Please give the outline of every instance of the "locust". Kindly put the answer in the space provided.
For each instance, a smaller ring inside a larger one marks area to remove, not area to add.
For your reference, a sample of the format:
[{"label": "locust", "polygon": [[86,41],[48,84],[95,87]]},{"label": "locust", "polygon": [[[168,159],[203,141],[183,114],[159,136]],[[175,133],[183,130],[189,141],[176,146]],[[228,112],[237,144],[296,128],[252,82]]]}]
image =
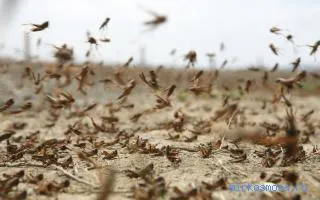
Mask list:
[{"label": "locust", "polygon": [[123,86],[123,91],[121,95],[117,98],[119,100],[123,98],[125,98],[129,96],[136,85],[136,84],[135,80],[130,80],[128,84],[124,87]]},{"label": "locust", "polygon": [[270,32],[277,35],[282,34],[280,32],[283,30],[275,26],[274,25],[271,29],[270,27]]},{"label": "locust", "polygon": [[228,61],[229,60],[224,60],[221,65],[220,68],[221,69],[222,69],[227,65]]},{"label": "locust", "polygon": [[124,63],[122,67],[129,67],[129,66],[132,62],[133,61],[133,57],[129,57],[129,59]]},{"label": "locust", "polygon": [[301,58],[299,57],[294,61],[290,63],[293,65],[292,73],[293,71],[294,73],[299,66],[301,61]]},{"label": "locust", "polygon": [[98,48],[98,44],[97,39],[93,38],[95,37],[89,36],[87,40],[87,41],[90,45],[91,48],[93,44],[94,46],[95,44],[96,50]]},{"label": "locust", "polygon": [[279,63],[276,63],[272,69],[271,68],[270,72],[274,72],[278,69],[279,65]]},{"label": "locust", "polygon": [[156,73],[153,70],[149,71],[149,73],[150,79],[148,80],[145,76],[143,72],[140,73],[139,76],[141,80],[145,83],[152,89],[155,91],[157,91],[162,88],[161,87],[158,83],[157,77]]},{"label": "locust", "polygon": [[99,29],[100,30],[101,30],[107,27],[108,24],[111,19],[108,17],[107,17],[100,26]]},{"label": "locust", "polygon": [[170,107],[171,105],[170,97],[173,93],[176,87],[176,85],[172,84],[174,85],[171,85],[167,90],[166,88],[167,92],[165,96],[166,97],[163,97],[157,94],[155,95],[157,99],[156,98],[157,104],[154,108],[155,109],[160,110],[158,109],[162,109],[166,107]]},{"label": "locust", "polygon": [[31,30],[32,32],[36,32],[41,31],[49,27],[49,21],[46,21],[40,24],[28,23],[30,24],[22,24],[25,25],[30,25],[32,26]]},{"label": "locust", "polygon": [[111,39],[109,38],[100,38],[99,41],[106,43],[112,42],[111,41]]},{"label": "locust", "polygon": [[311,48],[311,51],[309,55],[311,56],[315,54],[317,52],[318,48],[320,45],[320,40],[316,42],[312,45],[306,45]]},{"label": "locust", "polygon": [[212,90],[212,85],[211,81],[207,86],[202,86],[199,84],[200,80],[200,78],[203,74],[203,70],[200,70],[200,71],[196,73],[192,79],[189,81],[193,82],[193,85],[187,89],[189,89],[189,91],[193,92],[196,96],[202,93],[206,93],[210,94],[210,93]]},{"label": "locust", "polygon": [[299,83],[300,81],[306,77],[306,71],[303,71],[294,76],[286,79],[287,78],[278,78],[277,77],[276,82],[281,84],[289,90],[291,90],[294,86],[294,85]]},{"label": "locust", "polygon": [[184,60],[187,60],[188,62],[188,68],[191,63],[192,68],[193,66],[194,68],[194,65],[197,60],[197,55],[196,51],[192,50],[191,50],[184,56]]},{"label": "locust", "polygon": [[15,103],[14,99],[10,98],[10,99],[6,101],[4,105],[0,106],[0,112],[2,112],[8,109]]},{"label": "locust", "polygon": [[271,44],[270,42],[269,47],[274,54],[277,55],[279,54],[279,48],[277,47],[272,43]]},{"label": "locust", "polygon": [[151,27],[150,31],[151,30],[158,27],[160,25],[164,24],[168,19],[166,15],[162,15],[155,12],[151,10],[143,8],[142,6],[139,6],[142,10],[153,16],[153,19],[143,22],[143,24],[147,26],[151,26]]}]

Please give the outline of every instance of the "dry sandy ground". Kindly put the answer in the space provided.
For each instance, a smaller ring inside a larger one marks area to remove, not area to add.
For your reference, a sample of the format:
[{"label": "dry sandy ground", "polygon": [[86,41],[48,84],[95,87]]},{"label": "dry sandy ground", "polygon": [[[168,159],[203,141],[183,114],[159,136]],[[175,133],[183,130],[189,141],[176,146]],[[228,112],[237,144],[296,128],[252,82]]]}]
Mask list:
[{"label": "dry sandy ground", "polygon": [[[29,142],[33,149],[49,139],[63,140],[68,138],[70,143],[58,144],[53,151],[50,145],[31,153],[27,151],[18,159],[12,158],[12,154],[8,153],[8,145],[4,139],[0,144],[0,174],[13,174],[21,170],[25,172],[18,185],[10,190],[9,195],[17,194],[22,191],[27,191],[27,199],[96,199],[100,190],[99,187],[107,176],[114,179],[107,184],[112,184],[110,199],[132,199],[134,195],[134,186],[147,182],[140,177],[136,178],[129,178],[127,170],[138,172],[149,164],[153,163],[153,169],[150,173],[153,181],[160,176],[164,178],[167,192],[156,199],[169,199],[179,196],[175,189],[175,185],[183,191],[188,191],[192,188],[198,188],[188,195],[196,200],[195,194],[200,194],[204,187],[202,181],[213,184],[220,179],[225,180],[227,188],[219,187],[206,191],[211,194],[212,199],[298,199],[297,193],[303,199],[320,199],[320,152],[313,147],[320,144],[319,98],[315,96],[303,97],[292,97],[298,129],[302,138],[309,130],[306,125],[301,119],[302,115],[313,109],[314,113],[308,118],[308,123],[314,127],[314,131],[304,143],[298,142],[305,152],[304,158],[287,166],[280,166],[279,161],[270,167],[266,167],[264,163],[265,157],[260,157],[257,152],[264,152],[269,147],[246,141],[235,141],[235,137],[243,132],[253,132],[257,134],[266,134],[266,129],[261,126],[262,122],[274,123],[284,128],[286,115],[284,103],[280,103],[276,110],[270,102],[273,94],[257,92],[243,96],[239,102],[238,107],[242,113],[233,117],[228,127],[229,118],[214,121],[210,120],[222,106],[222,92],[216,89],[211,96],[203,95],[196,97],[190,93],[176,92],[172,99],[172,107],[161,110],[157,112],[144,115],[136,122],[129,120],[134,114],[155,106],[155,96],[146,88],[135,91],[127,98],[127,104],[134,103],[134,108],[122,108],[113,115],[119,119],[114,126],[115,130],[108,132],[97,131],[91,134],[95,129],[89,117],[91,117],[99,124],[103,123],[102,116],[110,116],[110,108],[105,105],[109,102],[114,102],[121,91],[115,89],[105,90],[101,86],[90,93],[88,100],[81,100],[80,94],[75,104],[81,108],[93,101],[98,102],[97,106],[80,117],[76,116],[67,118],[70,113],[69,109],[63,109],[60,117],[52,125],[48,118],[48,102],[44,103],[40,98],[33,100],[34,106],[32,110],[16,114],[0,114],[0,124],[1,136],[8,129],[14,129],[15,133],[9,138],[10,143],[18,148]],[[304,184],[308,191],[288,192],[239,192],[230,191],[229,186],[234,183],[269,184],[273,182],[280,184],[289,184],[282,175],[284,171],[294,171],[298,176],[297,185]],[[58,164],[45,165],[32,156],[36,155],[41,156],[53,153],[61,164],[71,157],[73,161],[63,169],[78,179],[71,178],[57,168]],[[175,131],[171,124],[174,119],[174,112],[180,109],[184,116],[184,124],[181,132]],[[163,154],[158,156],[153,153],[143,153],[143,148],[136,144],[137,138],[147,140],[146,150],[150,144],[161,150]],[[180,162],[172,162],[167,158],[165,149],[167,145],[177,150]],[[70,185],[57,191],[48,191],[47,183],[56,184],[70,180]],[[203,158],[198,146],[213,144],[213,151],[207,158]],[[68,126],[78,121],[82,125],[80,134],[70,130],[67,135]],[[118,135],[121,141],[116,144],[95,147],[94,142],[103,141],[107,143],[113,141]],[[36,183],[27,183],[31,175],[43,174],[43,180]],[[112,159],[104,159],[104,151],[111,152],[115,151],[119,154]],[[87,152],[89,160],[79,159],[79,152]],[[261,99],[267,99],[266,109],[261,109],[262,103]],[[281,150],[280,145],[274,145],[270,147],[273,151]],[[17,122],[27,123],[25,127],[15,127]],[[274,137],[282,136],[285,131],[280,129]],[[26,138],[37,131],[41,131],[32,137]],[[201,128],[199,122],[209,125]],[[261,178],[262,171],[266,174],[266,178]],[[120,105],[114,104],[112,108],[116,109]],[[239,160],[237,151],[242,151]],[[218,140],[222,141],[222,145],[217,145]],[[181,195],[179,199],[189,199]],[[3,175],[0,180],[7,180]],[[94,164],[99,167],[91,169]],[[197,134],[192,133],[198,128]],[[82,184],[79,180],[86,182]]]}]

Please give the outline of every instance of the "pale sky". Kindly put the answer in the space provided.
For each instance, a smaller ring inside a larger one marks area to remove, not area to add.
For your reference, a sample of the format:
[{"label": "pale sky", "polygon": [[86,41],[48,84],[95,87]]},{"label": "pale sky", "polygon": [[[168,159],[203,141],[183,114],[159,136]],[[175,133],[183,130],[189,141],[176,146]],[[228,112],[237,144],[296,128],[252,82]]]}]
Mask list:
[{"label": "pale sky", "polygon": [[[146,61],[154,65],[176,63],[183,64],[182,56],[192,48],[198,52],[198,65],[207,65],[208,61],[204,53],[211,52],[216,52],[219,65],[225,59],[231,59],[237,56],[237,61],[228,67],[241,66],[262,63],[270,67],[277,61],[282,65],[287,65],[299,56],[302,60],[302,64],[320,65],[320,53],[317,54],[318,61],[308,55],[309,48],[299,48],[298,52],[294,52],[291,44],[282,36],[276,36],[270,33],[269,29],[275,25],[288,30],[294,37],[294,41],[298,44],[311,44],[320,39],[320,0],[182,0],[45,0],[16,0],[18,4],[13,16],[6,28],[0,26],[0,43],[5,43],[5,47],[1,54],[14,56],[14,48],[23,48],[23,32],[29,29],[22,23],[41,23],[49,19],[50,23],[49,28],[41,32],[31,33],[32,39],[32,53],[37,54],[43,59],[52,59],[52,49],[48,46],[43,45],[40,49],[36,49],[36,40],[40,37],[44,43],[52,43],[58,45],[66,43],[74,48],[77,60],[82,61],[86,60],[85,53],[89,46],[85,41],[87,29],[94,36],[98,37],[103,35],[98,29],[103,20],[107,17],[111,18],[108,28],[107,37],[111,38],[111,43],[101,44],[98,52],[94,53],[90,60],[109,62],[124,62],[132,55],[135,59],[135,63],[139,63],[139,46],[146,46]],[[142,23],[152,17],[139,8],[138,4],[157,12],[168,16],[168,22],[154,31],[139,35],[145,28]],[[275,56],[268,47],[271,42],[281,48],[281,55]],[[175,61],[168,53],[174,48],[178,49]],[[219,53],[219,45],[223,41],[226,47],[225,52]],[[0,0],[2,8],[4,2],[14,0]],[[4,22],[4,16],[0,16]]]}]

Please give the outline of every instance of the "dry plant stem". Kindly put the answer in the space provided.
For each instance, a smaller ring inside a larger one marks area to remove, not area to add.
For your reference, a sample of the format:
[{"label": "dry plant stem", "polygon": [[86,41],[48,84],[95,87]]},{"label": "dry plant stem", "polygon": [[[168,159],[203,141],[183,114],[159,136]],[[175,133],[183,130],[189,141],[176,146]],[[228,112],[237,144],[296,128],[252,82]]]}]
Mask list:
[{"label": "dry plant stem", "polygon": [[74,162],[73,169],[73,171],[75,175],[79,174],[78,167],[79,169],[79,166],[77,162]]},{"label": "dry plant stem", "polygon": [[233,174],[233,172],[229,170],[225,167],[224,166],[221,160],[215,157],[214,157],[218,162],[221,168],[231,174]]},{"label": "dry plant stem", "polygon": [[20,162],[22,163],[0,163],[0,167],[35,167],[46,168],[46,166],[39,164],[35,164]]},{"label": "dry plant stem", "polygon": [[218,154],[221,153],[219,154],[224,153],[229,153],[229,151],[221,148],[222,149],[218,149],[214,151],[212,151],[212,154]]},{"label": "dry plant stem", "polygon": [[221,144],[219,148],[219,150],[221,150],[224,142],[225,136],[225,134],[224,134],[221,140]]},{"label": "dry plant stem", "polygon": [[[100,186],[97,185],[86,181],[79,178],[66,171],[60,167],[56,166],[54,166],[53,169],[60,171],[65,175],[79,182],[84,184],[89,185],[95,188],[99,188]],[[36,167],[47,168],[46,166],[42,165],[26,163],[11,163],[13,164],[5,163],[0,163],[0,167]]]},{"label": "dry plant stem", "polygon": [[198,152],[198,150],[194,148],[182,147],[171,147],[172,149],[185,150],[183,151],[194,152]]},{"label": "dry plant stem", "polygon": [[232,120],[238,111],[239,110],[235,110],[229,120],[228,125],[227,126],[229,130],[230,128],[230,127]]},{"label": "dry plant stem", "polygon": [[55,166],[52,168],[61,172],[65,175],[74,180],[81,183],[91,186],[95,188],[99,188],[100,186],[97,185],[86,181],[79,178],[73,175],[62,168],[57,166]]}]

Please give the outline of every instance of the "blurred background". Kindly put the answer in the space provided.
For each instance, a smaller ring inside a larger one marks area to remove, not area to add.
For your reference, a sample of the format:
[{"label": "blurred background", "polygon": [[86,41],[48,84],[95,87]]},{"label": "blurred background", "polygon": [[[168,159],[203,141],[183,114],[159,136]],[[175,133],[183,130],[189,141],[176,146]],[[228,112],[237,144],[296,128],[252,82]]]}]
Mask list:
[{"label": "blurred background", "polygon": [[[283,66],[288,66],[297,56],[302,58],[302,67],[313,67],[319,64],[309,53],[310,49],[305,47],[298,48],[294,50],[292,44],[283,37],[270,34],[269,29],[273,26],[278,26],[294,36],[293,40],[300,45],[311,44],[320,39],[320,27],[317,22],[320,17],[320,1],[316,0],[303,1],[299,0],[247,0],[243,1],[233,0],[138,0],[97,0],[93,1],[79,0],[58,0],[50,1],[28,0],[0,0],[0,56],[22,59],[24,55],[24,34],[30,27],[21,25],[27,23],[41,23],[48,20],[50,23],[49,28],[43,31],[30,33],[30,52],[33,57],[42,60],[53,60],[52,54],[53,48],[47,45],[36,46],[37,39],[41,38],[42,44],[48,43],[58,45],[65,43],[74,48],[76,62],[82,62],[88,60],[85,56],[89,46],[85,41],[88,30],[95,38],[105,34],[112,42],[99,45],[98,50],[93,52],[89,59],[93,61],[109,63],[125,62],[130,56],[134,56],[134,64],[183,66],[183,57],[191,48],[198,52],[198,67],[208,67],[208,59],[205,53],[215,53],[217,66],[228,58],[228,68],[234,68],[247,67],[253,65],[272,67],[277,61]],[[142,23],[153,18],[142,10],[139,5],[143,6],[160,14],[167,15],[169,21],[152,31],[142,33],[146,28]],[[100,25],[107,16],[111,18],[107,31],[103,33],[98,29]],[[275,56],[267,46],[272,42],[280,48],[280,56]],[[222,41],[226,47],[222,52],[219,48]],[[169,52],[176,48],[176,53],[173,57]]]}]

